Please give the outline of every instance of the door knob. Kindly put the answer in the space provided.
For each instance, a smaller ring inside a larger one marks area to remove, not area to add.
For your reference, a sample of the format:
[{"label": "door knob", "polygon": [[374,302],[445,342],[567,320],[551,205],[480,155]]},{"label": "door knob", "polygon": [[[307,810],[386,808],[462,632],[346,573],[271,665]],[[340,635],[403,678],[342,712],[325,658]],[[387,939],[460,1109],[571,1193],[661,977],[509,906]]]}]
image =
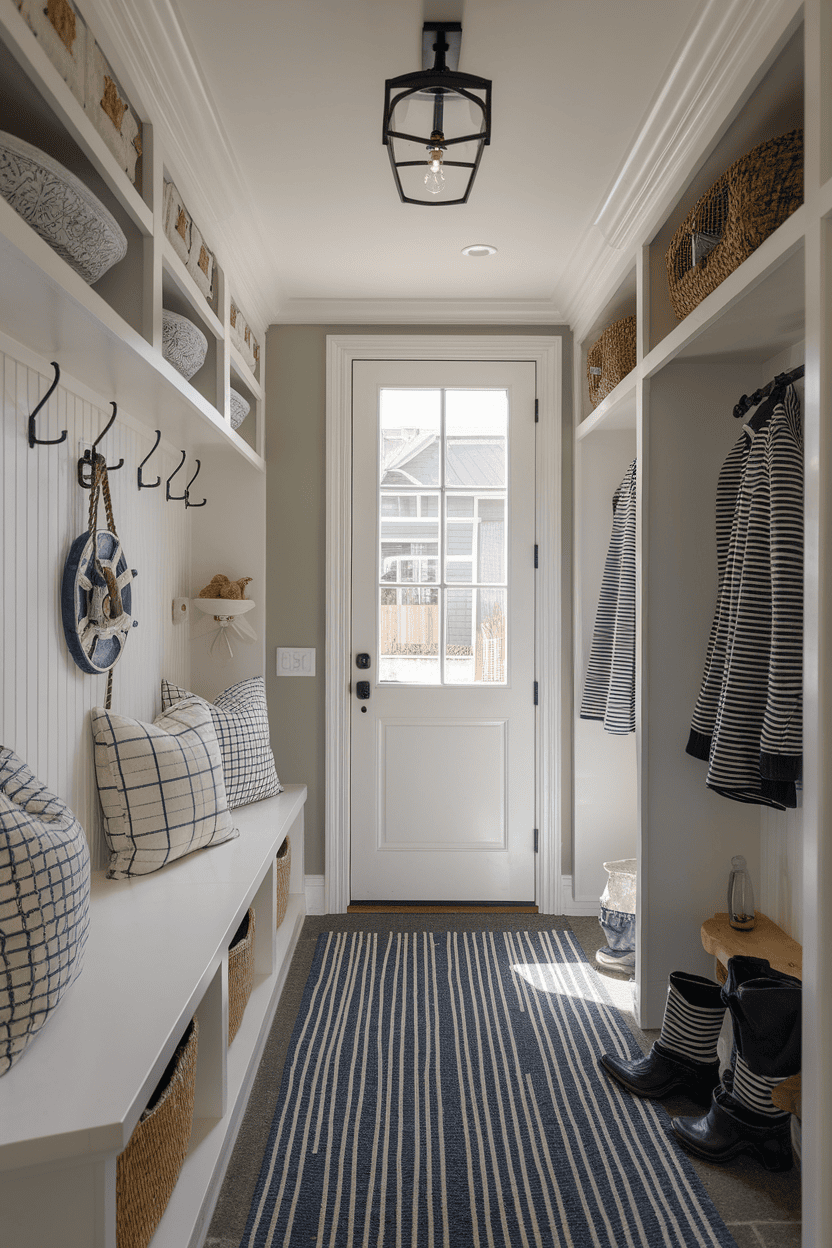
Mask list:
[{"label": "door knob", "polygon": [[368,700],[370,697],[370,681],[358,681],[356,684],[356,695],[359,700]]},{"label": "door knob", "polygon": [[370,654],[366,653],[359,653],[356,657],[356,664],[359,669],[369,669],[371,664]]}]

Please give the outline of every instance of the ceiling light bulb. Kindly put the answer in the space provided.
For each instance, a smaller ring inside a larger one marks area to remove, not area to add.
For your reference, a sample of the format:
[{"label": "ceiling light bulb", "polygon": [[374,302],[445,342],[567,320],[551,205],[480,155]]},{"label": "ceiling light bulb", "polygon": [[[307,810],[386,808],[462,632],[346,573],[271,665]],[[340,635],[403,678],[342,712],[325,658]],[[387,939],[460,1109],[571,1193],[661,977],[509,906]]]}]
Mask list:
[{"label": "ceiling light bulb", "polygon": [[424,184],[429,193],[435,195],[441,194],[445,186],[445,179],[442,167],[442,152],[440,148],[428,149],[429,153],[428,169],[424,177]]}]

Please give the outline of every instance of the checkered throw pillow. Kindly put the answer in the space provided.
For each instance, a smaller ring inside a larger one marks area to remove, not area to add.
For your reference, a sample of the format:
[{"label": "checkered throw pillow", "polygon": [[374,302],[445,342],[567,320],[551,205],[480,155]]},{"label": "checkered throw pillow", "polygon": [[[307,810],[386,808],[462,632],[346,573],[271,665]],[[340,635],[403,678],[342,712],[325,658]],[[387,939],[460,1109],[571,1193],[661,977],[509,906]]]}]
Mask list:
[{"label": "checkered throw pillow", "polygon": [[69,808],[37,779],[27,765],[8,748],[0,747],[0,1076],[7,1072],[20,1058],[82,968],[89,921],[90,861],[84,830]]},{"label": "checkered throw pillow", "polygon": [[91,711],[96,774],[104,821],[105,836],[111,852],[107,878],[118,879],[150,873],[190,852],[237,837],[240,831],[232,827],[226,796],[218,741],[211,716],[200,698],[188,698],[147,724],[96,707]]},{"label": "checkered throw pillow", "polygon": [[[264,680],[261,676],[242,681],[221,693],[213,703],[203,702],[210,710],[220,743],[224,776],[229,808],[233,808],[273,796],[283,791],[277,775],[269,738],[269,727]],[[194,695],[163,679],[162,684],[162,703],[165,708],[178,704],[181,699],[192,699]]]}]

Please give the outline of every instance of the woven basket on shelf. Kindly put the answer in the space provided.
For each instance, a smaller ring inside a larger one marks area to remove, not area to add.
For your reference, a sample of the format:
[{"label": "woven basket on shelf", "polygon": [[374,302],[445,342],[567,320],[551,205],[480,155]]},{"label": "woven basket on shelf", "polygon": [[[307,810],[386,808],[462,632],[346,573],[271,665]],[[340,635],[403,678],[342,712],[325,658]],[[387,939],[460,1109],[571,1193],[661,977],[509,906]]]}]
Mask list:
[{"label": "woven basket on shelf", "polygon": [[594,409],[636,365],[636,316],[629,316],[616,321],[604,330],[600,337],[589,349],[587,355],[587,374],[590,402]]},{"label": "woven basket on shelf", "polygon": [[291,857],[291,847],[288,835],[278,851],[276,862],[276,927],[280,926],[285,916],[288,904],[289,892]]},{"label": "woven basket on shelf", "polygon": [[677,230],[666,256],[670,297],[677,319],[683,319],[783,223],[803,203],[803,131],[796,130],[760,144],[732,165],[696,204]]},{"label": "woven basket on shelf", "polygon": [[232,1043],[239,1029],[253,987],[254,966],[255,912],[252,906],[240,925],[229,947],[228,958],[228,997],[229,1003],[228,1016],[228,1045]]},{"label": "woven basket on shelf", "polygon": [[149,1104],[124,1150],[117,1158],[116,1201],[116,1236],[118,1248],[147,1248],[173,1191],[189,1146],[193,1116],[198,1036],[198,1025],[195,1017],[190,1024]]}]

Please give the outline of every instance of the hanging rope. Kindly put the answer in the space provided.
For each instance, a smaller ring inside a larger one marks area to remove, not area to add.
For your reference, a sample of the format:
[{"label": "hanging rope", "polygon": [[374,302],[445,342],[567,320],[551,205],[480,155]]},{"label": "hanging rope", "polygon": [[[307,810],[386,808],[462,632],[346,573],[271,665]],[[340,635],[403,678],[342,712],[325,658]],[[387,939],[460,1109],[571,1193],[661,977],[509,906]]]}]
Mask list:
[{"label": "hanging rope", "polygon": [[[95,535],[98,528],[98,511],[99,499],[103,496],[108,529],[114,536],[118,537],[114,519],[106,462],[104,457],[96,454],[94,458],[93,473],[93,482],[90,494],[88,529],[93,545],[95,567],[99,575],[107,585],[109,598],[104,601],[104,610],[109,619],[116,619],[123,613],[123,608],[120,590],[112,570],[100,563]],[[113,677],[113,670],[110,666],[107,675],[105,709],[111,709]]]}]

